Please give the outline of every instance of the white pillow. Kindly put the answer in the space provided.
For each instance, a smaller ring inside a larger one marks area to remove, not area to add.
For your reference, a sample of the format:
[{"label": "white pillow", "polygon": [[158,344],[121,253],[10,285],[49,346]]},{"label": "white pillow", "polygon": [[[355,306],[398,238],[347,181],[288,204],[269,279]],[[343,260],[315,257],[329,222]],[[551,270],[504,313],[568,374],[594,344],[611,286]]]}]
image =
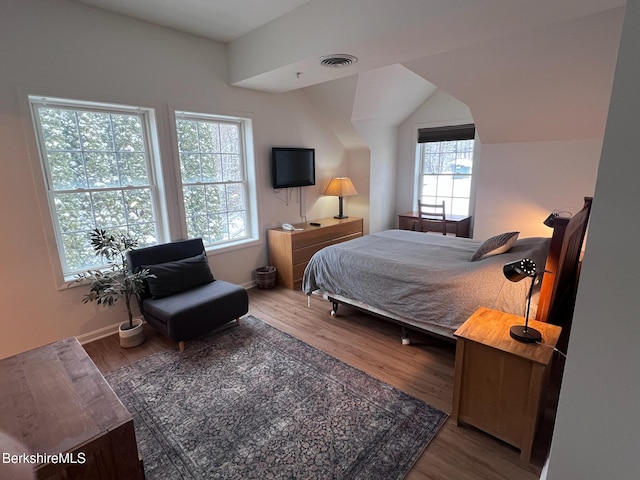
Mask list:
[{"label": "white pillow", "polygon": [[514,245],[518,238],[519,232],[507,232],[490,238],[485,241],[471,257],[471,261],[476,261],[507,252]]}]

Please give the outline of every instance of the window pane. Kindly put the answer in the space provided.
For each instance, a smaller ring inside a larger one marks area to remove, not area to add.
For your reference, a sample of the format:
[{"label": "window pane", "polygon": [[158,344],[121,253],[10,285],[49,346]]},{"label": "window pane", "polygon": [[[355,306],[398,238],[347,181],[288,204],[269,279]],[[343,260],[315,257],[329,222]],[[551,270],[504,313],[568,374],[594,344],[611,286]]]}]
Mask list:
[{"label": "window pane", "polygon": [[244,212],[236,212],[234,213],[230,213],[228,218],[229,222],[229,235],[231,239],[244,237],[246,234],[245,230],[246,220]]},{"label": "window pane", "polygon": [[213,213],[226,212],[227,210],[226,194],[224,185],[206,185],[207,210],[209,213]]},{"label": "window pane", "polygon": [[138,189],[134,190],[123,191],[126,210],[127,225],[142,223],[153,223],[154,216],[153,213],[153,203],[150,189]]},{"label": "window pane", "polygon": [[159,239],[156,233],[155,223],[140,223],[140,224],[129,225],[128,233],[134,238],[138,239],[138,247],[143,247],[158,244]]},{"label": "window pane", "polygon": [[114,151],[114,142],[110,116],[109,114],[96,113],[90,112],[78,112],[78,123],[81,136],[82,149],[86,151]]},{"label": "window pane", "polygon": [[62,239],[64,254],[66,261],[66,272],[79,272],[97,266],[97,258],[91,246],[88,232],[76,232],[74,233],[66,233],[62,235]]},{"label": "window pane", "polygon": [[452,195],[455,197],[468,197],[471,190],[471,176],[469,175],[467,176],[454,176],[453,183],[453,188]]},{"label": "window pane", "polygon": [[244,211],[245,209],[244,193],[243,184],[228,184],[226,187],[226,202],[228,211]]},{"label": "window pane", "polygon": [[229,124],[222,123],[220,126],[220,131],[221,147],[220,151],[224,153],[233,153],[237,154],[240,153],[240,147],[239,126],[236,124]]},{"label": "window pane", "polygon": [[205,191],[205,186],[187,186],[183,188],[184,201],[187,218],[191,215],[195,216],[200,215],[206,215],[207,209]]},{"label": "window pane", "polygon": [[69,110],[46,108],[39,108],[40,121],[45,148],[47,152],[56,151],[80,150],[80,141],[76,115],[74,111]]},{"label": "window pane", "polygon": [[179,152],[198,152],[198,131],[196,122],[190,121],[178,120],[176,124]]},{"label": "window pane", "polygon": [[52,183],[52,188],[56,190],[70,190],[88,187],[87,182],[82,154],[79,152],[72,152],[54,151],[47,154],[50,167],[50,172]]},{"label": "window pane", "polygon": [[112,115],[115,145],[116,150],[120,152],[145,152],[144,139],[142,128],[142,121],[140,117],[131,115]]},{"label": "window pane", "polygon": [[221,151],[220,144],[220,138],[218,124],[207,122],[201,122],[198,124],[199,142],[199,150],[203,153],[218,153]]},{"label": "window pane", "polygon": [[54,195],[53,199],[61,232],[88,231],[92,229],[94,224],[90,194],[84,192],[82,193],[67,193]]},{"label": "window pane", "polygon": [[202,178],[200,166],[200,154],[182,153],[180,155],[181,171],[181,175],[184,183],[193,183],[200,182]]},{"label": "window pane", "polygon": [[439,197],[446,198],[450,197],[452,195],[453,187],[453,179],[452,175],[438,175],[438,182],[437,191],[436,195]]},{"label": "window pane", "polygon": [[469,211],[471,188],[471,177],[473,157],[473,148],[474,140],[448,140],[440,142],[430,142],[420,144],[422,159],[422,169],[421,196],[426,203],[439,203],[444,200],[447,214],[468,215]]},{"label": "window pane", "polygon": [[235,181],[242,180],[243,173],[242,168],[241,159],[239,155],[222,155],[223,163],[224,181]]},{"label": "window pane", "polygon": [[93,207],[97,227],[106,229],[119,226],[126,225],[125,212],[122,193],[119,191],[109,191],[107,192],[96,192],[92,194]]},{"label": "window pane", "polygon": [[222,181],[222,166],[221,155],[217,154],[201,154],[202,174],[202,181],[207,182],[218,182]]},{"label": "window pane", "polygon": [[228,231],[227,218],[227,214],[215,214],[209,216],[209,234],[211,243],[215,243],[224,241],[229,239]]},{"label": "window pane", "polygon": [[438,177],[434,175],[424,175],[423,178],[423,184],[422,195],[423,197],[428,196],[435,197],[437,193]]},{"label": "window pane", "polygon": [[99,267],[101,262],[90,247],[89,233],[96,228],[116,230],[136,236],[141,244],[157,243],[159,230],[157,225],[152,173],[149,169],[150,161],[146,147],[149,143],[146,138],[150,126],[148,110],[114,106],[46,98],[47,106],[41,98],[32,97],[33,112],[37,119],[37,139],[43,153],[41,160],[48,182],[48,196],[54,216],[54,224],[63,273],[68,276],[89,267]]},{"label": "window pane", "polygon": [[451,201],[451,214],[460,215],[468,215],[469,209],[469,203],[470,203],[468,198],[452,198]]},{"label": "window pane", "polygon": [[176,119],[176,130],[178,137],[180,168],[188,236],[202,236],[206,246],[250,236],[247,226],[248,218],[246,192],[248,188],[242,141],[243,122],[235,122],[205,115],[182,113],[180,119]]},{"label": "window pane", "polygon": [[146,159],[144,153],[119,153],[119,163],[120,185],[123,186],[137,186],[148,185],[149,182]]},{"label": "window pane", "polygon": [[208,223],[206,215],[188,215],[187,218],[187,229],[189,238],[202,238],[205,244],[210,244],[211,242],[208,233]]},{"label": "window pane", "polygon": [[120,186],[120,181],[119,177],[117,161],[115,153],[93,152],[85,153],[85,159],[89,188],[107,188]]}]

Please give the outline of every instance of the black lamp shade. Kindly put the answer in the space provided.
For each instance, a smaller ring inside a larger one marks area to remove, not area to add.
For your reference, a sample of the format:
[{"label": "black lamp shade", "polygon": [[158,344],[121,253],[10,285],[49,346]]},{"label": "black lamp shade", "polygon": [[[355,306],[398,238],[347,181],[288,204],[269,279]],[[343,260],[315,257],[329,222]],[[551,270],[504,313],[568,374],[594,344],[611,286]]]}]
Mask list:
[{"label": "black lamp shade", "polygon": [[528,258],[524,258],[519,260],[508,263],[503,266],[503,272],[505,277],[512,282],[518,282],[528,277],[533,277],[536,273],[536,265],[534,261]]},{"label": "black lamp shade", "polygon": [[553,228],[555,219],[560,215],[557,213],[551,213],[543,222],[544,225],[548,227]]},{"label": "black lamp shade", "polygon": [[503,272],[505,277],[512,282],[518,282],[528,277],[532,277],[532,279],[527,298],[525,321],[524,326],[518,325],[511,327],[510,332],[510,336],[515,340],[526,343],[533,343],[542,341],[542,336],[540,332],[528,326],[532,291],[538,275],[535,262],[527,257],[522,259],[508,263],[503,266]]}]

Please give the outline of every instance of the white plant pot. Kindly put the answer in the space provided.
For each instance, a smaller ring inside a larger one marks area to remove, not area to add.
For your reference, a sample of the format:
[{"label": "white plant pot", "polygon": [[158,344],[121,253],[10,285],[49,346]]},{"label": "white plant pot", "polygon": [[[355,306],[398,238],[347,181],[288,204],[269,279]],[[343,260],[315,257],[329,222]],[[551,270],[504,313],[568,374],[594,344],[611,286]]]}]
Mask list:
[{"label": "white plant pot", "polygon": [[126,348],[131,348],[139,345],[145,341],[143,326],[143,320],[140,318],[133,318],[133,328],[129,328],[129,322],[122,323],[119,327],[119,338],[121,347]]}]

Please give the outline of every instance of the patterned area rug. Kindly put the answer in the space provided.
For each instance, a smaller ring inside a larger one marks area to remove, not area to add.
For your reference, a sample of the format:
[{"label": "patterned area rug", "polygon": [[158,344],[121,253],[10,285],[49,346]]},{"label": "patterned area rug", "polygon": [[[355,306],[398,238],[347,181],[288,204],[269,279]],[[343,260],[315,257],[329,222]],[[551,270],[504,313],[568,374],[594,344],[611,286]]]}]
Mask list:
[{"label": "patterned area rug", "polygon": [[144,462],[147,479],[239,479],[341,479],[386,480],[403,478],[447,418],[447,414],[367,375],[253,317],[245,317],[240,326],[217,332],[197,341],[188,342],[185,352],[163,351],[108,374],[107,379],[134,417],[137,440]]}]

